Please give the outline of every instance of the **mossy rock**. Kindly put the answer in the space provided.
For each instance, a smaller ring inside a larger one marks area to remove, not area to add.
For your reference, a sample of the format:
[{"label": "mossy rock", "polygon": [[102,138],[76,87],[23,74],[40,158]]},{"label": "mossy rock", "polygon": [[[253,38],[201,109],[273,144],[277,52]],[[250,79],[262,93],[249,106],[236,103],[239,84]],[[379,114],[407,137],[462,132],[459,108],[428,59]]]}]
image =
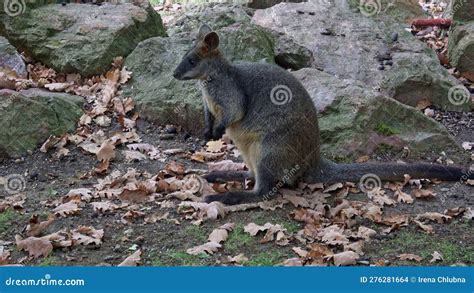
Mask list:
[{"label": "mossy rock", "polygon": [[82,108],[83,98],[63,93],[54,93],[39,89],[30,89],[17,92],[10,90],[0,90],[0,123],[2,126],[0,129],[0,157],[11,157],[15,158],[23,155],[28,151],[33,150],[47,139],[51,135],[57,136],[76,129],[76,125],[82,113]]},{"label": "mossy rock", "polygon": [[2,16],[0,30],[0,34],[4,35],[13,45],[29,54],[35,59],[62,73],[76,72],[86,76],[102,74],[107,70],[115,57],[121,56],[125,57],[135,48],[138,43],[148,38],[165,35],[160,15],[154,11],[152,7],[142,8],[129,3],[117,5],[106,3],[100,6],[81,4],[69,4],[65,6],[58,4],[45,5],[33,9],[29,8],[22,14],[14,17]]}]

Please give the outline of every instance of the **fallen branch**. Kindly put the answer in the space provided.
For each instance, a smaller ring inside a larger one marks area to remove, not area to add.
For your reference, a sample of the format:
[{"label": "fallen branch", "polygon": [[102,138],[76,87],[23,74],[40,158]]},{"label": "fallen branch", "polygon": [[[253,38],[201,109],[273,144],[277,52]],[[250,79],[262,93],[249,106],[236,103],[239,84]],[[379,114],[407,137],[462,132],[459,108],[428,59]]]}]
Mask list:
[{"label": "fallen branch", "polygon": [[416,19],[412,21],[412,26],[419,27],[424,27],[437,26],[445,28],[449,28],[451,26],[452,20],[450,19],[443,18],[439,18],[437,19]]}]

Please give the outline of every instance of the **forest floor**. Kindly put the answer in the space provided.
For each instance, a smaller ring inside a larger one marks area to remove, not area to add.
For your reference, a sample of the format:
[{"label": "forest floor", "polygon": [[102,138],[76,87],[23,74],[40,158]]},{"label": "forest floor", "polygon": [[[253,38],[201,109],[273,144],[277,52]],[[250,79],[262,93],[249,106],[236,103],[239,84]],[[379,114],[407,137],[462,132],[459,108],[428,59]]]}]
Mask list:
[{"label": "forest floor", "polygon": [[[70,190],[93,187],[103,175],[86,176],[97,163],[96,157],[76,148],[59,160],[51,154],[37,151],[21,160],[10,160],[0,167],[1,174],[23,174],[27,180],[23,193],[26,201],[13,209],[8,207],[0,213],[0,239],[11,251],[10,262],[28,265],[118,265],[129,255],[138,250],[142,253],[139,263],[146,265],[223,265],[227,264],[262,265],[292,264],[299,257],[298,263],[330,264],[330,262],[318,262],[316,257],[310,258],[294,246],[311,253],[311,243],[320,243],[334,252],[345,243],[321,241],[308,236],[310,232],[298,232],[310,229],[311,222],[296,216],[297,212],[307,210],[297,202],[283,204],[274,210],[257,208],[229,213],[222,218],[208,219],[194,213],[183,213],[176,207],[181,203],[180,199],[166,199],[162,197],[132,206],[116,207],[107,211],[100,210],[83,200],[79,201],[79,209],[63,215],[56,213],[58,218],[42,231],[42,235],[59,231],[70,231],[80,225],[103,229],[104,234],[98,243],[86,245],[73,245],[55,249],[44,257],[36,258],[14,248],[15,235],[25,235],[26,228],[34,214],[43,222]],[[392,191],[386,189],[389,198],[395,200],[393,205],[383,205],[383,221],[375,221],[360,205],[370,206],[374,201],[355,189],[345,193],[343,188],[336,188],[325,204],[332,211],[346,200],[362,212],[351,217],[355,222],[350,224],[345,219],[343,234],[365,227],[376,231],[364,241],[363,252],[358,252],[357,265],[474,265],[474,243],[472,209],[474,205],[473,188],[465,184],[443,182],[445,183],[424,185],[421,190],[433,190],[436,196],[413,196],[413,203],[398,202]],[[137,129],[144,143],[150,143],[162,150],[186,150],[182,153],[171,155],[163,162],[155,160],[126,161],[123,156],[117,156],[108,168],[125,173],[130,167],[141,173],[155,174],[165,169],[168,162],[177,162],[184,165],[186,170],[206,170],[206,164],[190,159],[189,153],[201,150],[204,141],[184,134],[177,134],[171,139],[162,139],[157,126],[138,120]],[[213,230],[226,223],[234,223],[234,229],[220,248],[212,254],[204,252],[195,255],[187,253],[188,249],[204,244]],[[268,223],[281,225],[289,242],[285,245],[279,245],[276,240],[262,243],[260,235],[254,236],[243,230],[250,223],[261,225]],[[447,219],[432,215],[428,228],[414,222],[417,216],[428,212],[449,215]],[[401,215],[409,217],[408,221],[382,223],[388,217],[396,217]],[[337,214],[333,217],[328,217],[323,227],[340,222],[341,218]],[[406,193],[417,194],[418,186],[408,184],[402,188]],[[435,251],[442,255],[442,260],[430,262]],[[230,263],[230,258],[242,254],[246,257]],[[142,214],[126,217],[126,211],[137,211]],[[236,160],[229,151],[222,158]],[[405,254],[421,256],[421,260],[411,255],[403,260]],[[147,219],[158,214],[156,222]],[[360,239],[361,235],[351,235],[353,239]],[[392,231],[386,232],[387,227],[393,227]],[[304,241],[299,236],[307,237]]]}]

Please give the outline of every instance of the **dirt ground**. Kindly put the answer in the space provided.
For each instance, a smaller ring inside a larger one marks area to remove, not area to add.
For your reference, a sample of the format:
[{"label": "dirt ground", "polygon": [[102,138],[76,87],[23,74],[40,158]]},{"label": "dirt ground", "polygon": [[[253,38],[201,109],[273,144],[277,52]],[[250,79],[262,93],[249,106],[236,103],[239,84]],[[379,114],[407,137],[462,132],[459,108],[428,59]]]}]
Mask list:
[{"label": "dirt ground", "polygon": [[[15,247],[15,234],[23,235],[29,219],[33,214],[38,214],[43,221],[52,210],[43,203],[63,197],[70,190],[76,188],[90,188],[97,183],[97,176],[86,179],[80,179],[82,175],[92,170],[97,163],[96,157],[73,148],[70,155],[57,160],[51,153],[34,152],[23,159],[5,161],[0,167],[0,174],[22,174],[26,179],[25,193],[27,197],[23,210],[6,209],[0,213],[0,240],[14,242],[6,247],[11,250],[11,258],[24,265],[56,265],[60,266],[83,265],[116,265],[138,248],[143,251],[141,261],[144,265],[163,266],[198,265],[229,265],[225,259],[242,253],[248,258],[242,265],[259,266],[277,265],[286,260],[297,256],[291,247],[302,246],[294,239],[286,246],[280,246],[272,242],[260,243],[261,236],[254,237],[244,232],[244,226],[251,222],[261,225],[267,223],[280,224],[290,233],[296,233],[304,227],[304,223],[296,221],[289,215],[296,208],[289,203],[273,211],[257,209],[227,214],[222,220],[206,221],[200,226],[194,225],[177,212],[177,207],[164,208],[155,203],[146,203],[140,210],[146,214],[170,212],[168,218],[151,224],[144,223],[143,219],[125,224],[120,220],[123,213],[95,213],[90,205],[84,205],[79,214],[60,218],[45,230],[44,234],[52,233],[61,229],[71,229],[80,225],[92,226],[98,229],[104,229],[105,233],[100,246],[80,246],[56,249],[46,257],[33,258]],[[382,262],[386,265],[474,265],[474,248],[473,221],[462,217],[454,217],[450,222],[441,224],[433,223],[435,234],[426,234],[413,224],[385,235],[380,232],[364,246],[364,253],[358,261],[359,266]],[[473,187],[464,184],[444,182],[433,187],[437,197],[426,199],[417,199],[411,204],[399,203],[393,207],[384,207],[384,214],[405,214],[414,215],[427,212],[443,212],[447,209],[459,207],[474,207]],[[141,120],[137,128],[144,142],[150,143],[162,149],[180,148],[192,152],[200,150],[204,142],[198,138],[181,133],[176,134],[174,138],[163,140],[159,138],[159,128]],[[186,249],[205,243],[212,230],[229,221],[236,225],[221,249],[213,254],[188,255]],[[131,167],[154,174],[163,169],[165,162],[148,160],[126,163],[120,156],[111,163],[110,169],[125,171]],[[171,156],[167,159],[181,162],[189,169],[207,169],[206,164],[190,161],[185,153]],[[360,224],[379,232],[387,227],[360,218]],[[397,256],[405,253],[416,254],[424,258],[419,262],[400,260]],[[345,198],[350,200],[369,201],[363,193],[350,194]],[[440,252],[444,260],[433,263],[429,262],[434,251]],[[457,132],[465,135],[466,129]]]}]

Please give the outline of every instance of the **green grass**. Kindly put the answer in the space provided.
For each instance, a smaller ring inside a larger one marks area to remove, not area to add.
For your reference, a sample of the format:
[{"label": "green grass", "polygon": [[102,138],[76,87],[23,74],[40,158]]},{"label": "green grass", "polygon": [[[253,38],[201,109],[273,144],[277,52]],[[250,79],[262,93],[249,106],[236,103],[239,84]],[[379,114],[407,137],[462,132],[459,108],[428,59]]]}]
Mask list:
[{"label": "green grass", "polygon": [[285,257],[280,251],[276,250],[274,250],[270,251],[262,252],[254,256],[250,257],[248,261],[244,262],[243,264],[247,266],[273,266],[283,261]]},{"label": "green grass", "polygon": [[8,209],[1,213],[0,214],[0,233],[2,233],[8,230],[8,228],[12,227],[12,222],[21,218],[21,215],[16,212],[12,209]]},{"label": "green grass", "polygon": [[194,225],[190,225],[186,227],[184,231],[184,234],[188,236],[194,240],[198,242],[206,242],[208,237],[208,235],[204,229],[202,227]]},{"label": "green grass", "polygon": [[245,232],[244,231],[244,225],[242,224],[237,224],[233,231],[229,234],[229,238],[224,243],[224,251],[233,254],[241,253],[243,248],[253,245],[256,243],[255,239],[249,234]]},{"label": "green grass", "polygon": [[57,263],[55,259],[51,257],[47,257],[43,259],[42,259],[40,263],[38,263],[38,266],[55,266]]},{"label": "green grass", "polygon": [[204,253],[197,255],[193,255],[187,254],[185,251],[171,250],[161,254],[152,253],[149,257],[149,261],[148,264],[152,266],[200,266],[211,265],[210,260],[211,262],[212,257]]},{"label": "green grass", "polygon": [[[444,261],[433,263],[433,265],[448,265],[460,262],[468,264],[474,264],[474,247],[464,244],[458,243],[454,240],[442,238],[436,235],[430,235],[418,232],[406,231],[401,231],[391,240],[382,244],[382,246],[377,248],[381,253],[395,257],[400,254],[407,253],[417,254],[423,258],[423,262],[428,263],[432,257],[431,255],[435,250],[442,254]],[[413,262],[401,262],[401,264],[412,265],[417,264]]]},{"label": "green grass", "polygon": [[374,129],[376,132],[382,135],[387,136],[389,136],[400,133],[399,132],[399,131],[383,123],[379,123]]},{"label": "green grass", "polygon": [[57,197],[59,193],[58,192],[58,191],[50,187],[48,187],[48,189],[43,192],[43,195],[47,197],[53,197],[51,198]]}]

